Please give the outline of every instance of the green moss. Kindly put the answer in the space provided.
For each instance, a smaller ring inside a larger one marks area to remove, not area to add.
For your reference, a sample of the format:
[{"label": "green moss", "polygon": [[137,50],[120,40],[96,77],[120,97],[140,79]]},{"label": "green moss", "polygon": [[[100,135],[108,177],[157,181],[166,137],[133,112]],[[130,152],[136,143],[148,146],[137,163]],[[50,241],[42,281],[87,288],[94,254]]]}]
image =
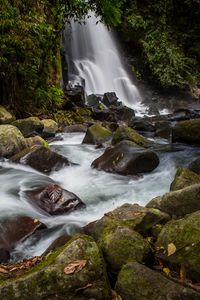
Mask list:
[{"label": "green moss", "polygon": [[56,113],[53,114],[55,121],[60,124],[65,123],[65,125],[73,125],[79,123],[83,123],[84,121],[84,120],[81,116],[76,113],[72,111],[69,111],[57,110]]},{"label": "green moss", "polygon": [[145,148],[150,146],[152,143],[144,137],[136,132],[135,130],[126,126],[120,126],[116,131],[113,136],[112,143],[114,145],[118,143],[123,140],[129,140],[135,143],[140,146],[145,147]]},{"label": "green moss", "polygon": [[83,141],[83,143],[92,144],[97,144],[105,142],[109,140],[112,136],[112,132],[106,128],[102,126],[99,124],[95,124],[91,126],[90,126],[87,131]]},{"label": "green moss", "polygon": [[175,177],[172,183],[171,182],[170,190],[173,191],[181,189],[194,184],[200,184],[200,176],[192,171],[186,168],[180,167],[179,167],[176,172]]}]

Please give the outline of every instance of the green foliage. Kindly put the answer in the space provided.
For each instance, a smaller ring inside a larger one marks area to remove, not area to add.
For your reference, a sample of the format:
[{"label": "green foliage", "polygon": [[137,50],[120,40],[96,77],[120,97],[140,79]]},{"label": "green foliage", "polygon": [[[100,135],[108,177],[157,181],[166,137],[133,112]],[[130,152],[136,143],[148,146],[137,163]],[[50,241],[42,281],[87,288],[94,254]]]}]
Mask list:
[{"label": "green foliage", "polygon": [[35,105],[38,107],[42,107],[46,110],[48,110],[50,108],[57,109],[61,107],[63,103],[63,97],[64,95],[63,90],[56,86],[53,86],[53,85],[49,87],[46,87],[46,89],[42,88],[38,88],[36,91],[35,100]]}]

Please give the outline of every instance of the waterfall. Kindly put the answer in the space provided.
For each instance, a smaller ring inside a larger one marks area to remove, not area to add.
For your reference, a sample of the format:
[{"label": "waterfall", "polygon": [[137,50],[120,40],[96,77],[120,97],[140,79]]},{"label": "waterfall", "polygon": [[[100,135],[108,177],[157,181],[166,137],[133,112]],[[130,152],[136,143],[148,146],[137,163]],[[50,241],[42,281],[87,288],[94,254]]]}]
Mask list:
[{"label": "waterfall", "polygon": [[138,90],[131,80],[129,75],[125,68],[121,59],[119,50],[113,34],[108,28],[95,17],[94,13],[90,13],[90,17],[88,17],[81,23],[72,21],[70,26],[66,24],[66,28],[64,38],[65,51],[69,69],[69,80],[71,84],[83,86],[87,95],[94,94],[103,94],[106,92],[115,92],[120,101],[121,101],[126,105],[135,109],[139,104],[142,99]]}]

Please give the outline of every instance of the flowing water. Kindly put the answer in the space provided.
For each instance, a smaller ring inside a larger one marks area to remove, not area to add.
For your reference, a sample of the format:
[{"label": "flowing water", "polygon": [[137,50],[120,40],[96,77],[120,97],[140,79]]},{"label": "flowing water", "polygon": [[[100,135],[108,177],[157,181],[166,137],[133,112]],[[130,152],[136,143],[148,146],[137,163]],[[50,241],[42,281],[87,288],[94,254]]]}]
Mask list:
[{"label": "flowing water", "polygon": [[[58,237],[64,233],[73,233],[76,229],[81,227],[92,221],[101,218],[103,214],[125,203],[136,203],[144,205],[151,199],[168,191],[169,187],[174,175],[176,166],[186,164],[199,154],[198,148],[186,147],[178,147],[177,151],[171,152],[159,152],[160,160],[160,165],[151,173],[145,175],[137,180],[129,176],[122,176],[95,170],[90,167],[92,161],[102,154],[103,149],[95,149],[95,146],[81,144],[84,135],[78,133],[64,134],[64,140],[52,143],[51,148],[67,157],[72,161],[79,164],[79,166],[66,167],[57,172],[50,173],[50,176],[46,176],[28,167],[17,164],[13,164],[6,161],[0,163],[0,180],[1,184],[0,197],[0,220],[8,218],[14,215],[27,216],[38,219],[48,227],[44,235],[29,238],[22,243],[19,243],[12,253],[12,259],[19,259],[42,254],[51,243]],[[43,211],[32,206],[27,200],[24,195],[24,191],[32,189],[41,186],[45,186],[53,182],[54,180],[64,188],[78,195],[88,207],[83,211],[77,211],[68,215],[56,216],[50,216]]]},{"label": "flowing water", "polygon": [[141,110],[141,97],[137,88],[133,83],[128,73],[125,69],[125,66],[120,57],[122,56],[119,51],[118,47],[113,34],[105,25],[98,21],[98,20],[92,12],[90,14],[90,18],[86,18],[84,23],[80,23],[72,21],[71,26],[67,25],[64,36],[64,40],[65,50],[67,54],[67,58],[69,69],[69,79],[72,84],[84,86],[87,95],[94,94],[103,94],[106,92],[115,92],[120,100],[126,105],[137,110]]}]

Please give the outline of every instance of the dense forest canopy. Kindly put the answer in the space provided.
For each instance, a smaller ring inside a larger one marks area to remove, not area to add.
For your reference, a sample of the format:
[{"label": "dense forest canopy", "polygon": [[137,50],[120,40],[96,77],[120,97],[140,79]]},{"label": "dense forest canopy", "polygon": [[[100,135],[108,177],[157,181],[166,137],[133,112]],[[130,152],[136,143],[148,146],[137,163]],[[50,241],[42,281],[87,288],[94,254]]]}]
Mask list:
[{"label": "dense forest canopy", "polygon": [[37,108],[48,108],[60,106],[63,93],[58,84],[61,78],[60,53],[60,41],[65,22],[69,21],[72,17],[78,20],[87,14],[89,10],[94,10],[108,26],[115,26],[123,37],[123,41],[138,49],[142,60],[148,70],[152,79],[162,86],[166,87],[177,86],[181,88],[193,87],[199,79],[200,45],[200,0],[154,0],[150,1],[144,0],[98,0],[94,1],[72,0],[49,0],[0,0],[1,9],[0,14],[0,28],[1,32],[0,49],[0,81],[1,103],[8,105],[17,110],[29,110]]}]

